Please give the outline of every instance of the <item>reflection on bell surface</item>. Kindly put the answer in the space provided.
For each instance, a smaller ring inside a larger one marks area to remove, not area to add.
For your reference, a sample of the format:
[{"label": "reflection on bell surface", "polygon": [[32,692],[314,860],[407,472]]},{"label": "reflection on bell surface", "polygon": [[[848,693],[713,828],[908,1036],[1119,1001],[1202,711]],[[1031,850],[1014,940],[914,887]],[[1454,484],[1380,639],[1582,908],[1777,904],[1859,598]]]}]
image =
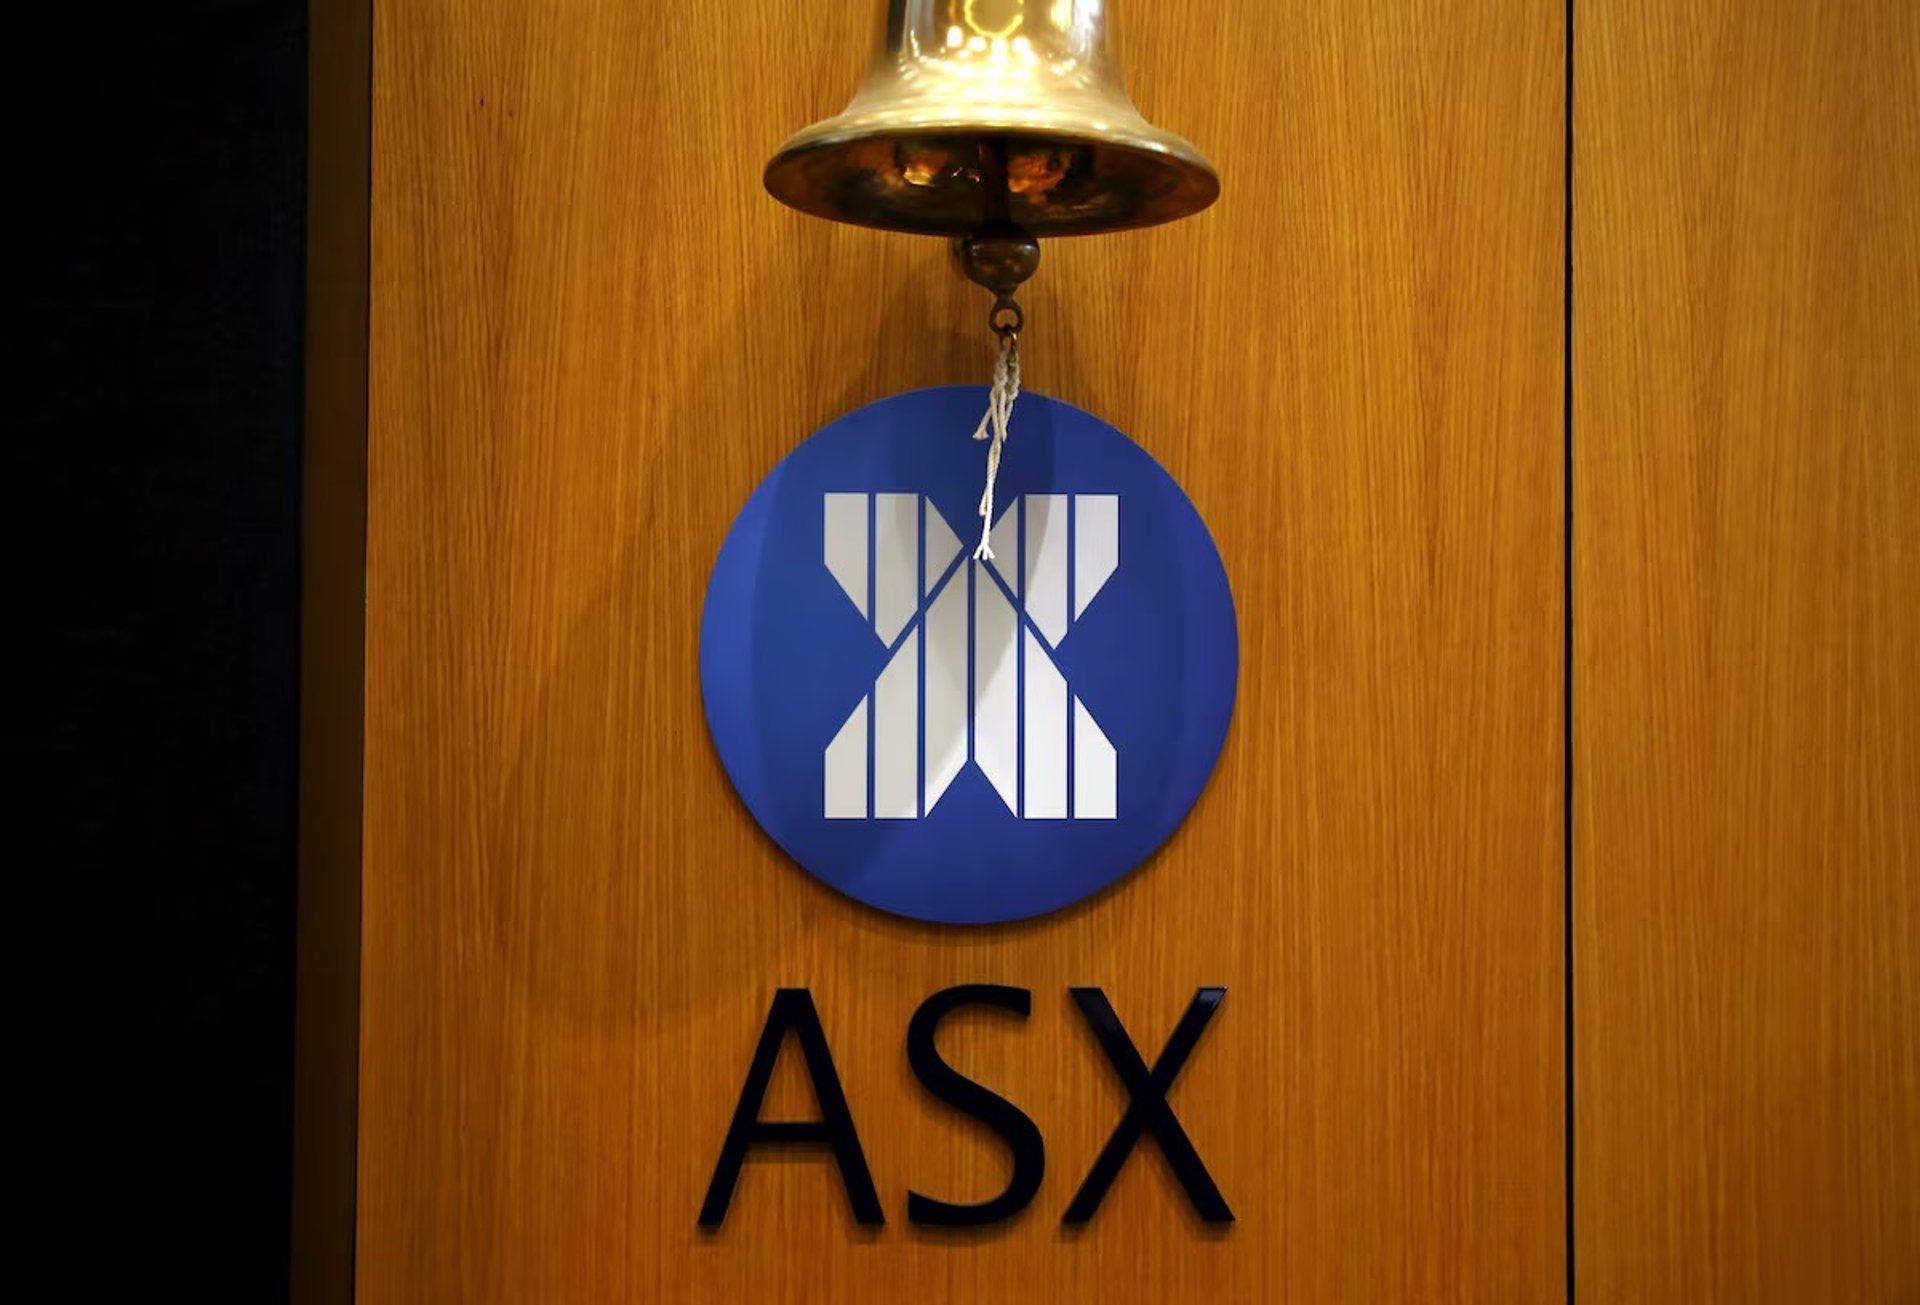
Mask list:
[{"label": "reflection on bell surface", "polygon": [[848,110],[788,139],[767,166],[764,184],[777,199],[810,214],[872,227],[940,235],[965,235],[990,220],[1010,221],[1036,236],[1083,234],[1166,222],[1204,209],[1220,190],[1213,169],[1190,143],[1147,122],[1131,104],[1107,47],[1114,0],[886,0],[880,50]]}]

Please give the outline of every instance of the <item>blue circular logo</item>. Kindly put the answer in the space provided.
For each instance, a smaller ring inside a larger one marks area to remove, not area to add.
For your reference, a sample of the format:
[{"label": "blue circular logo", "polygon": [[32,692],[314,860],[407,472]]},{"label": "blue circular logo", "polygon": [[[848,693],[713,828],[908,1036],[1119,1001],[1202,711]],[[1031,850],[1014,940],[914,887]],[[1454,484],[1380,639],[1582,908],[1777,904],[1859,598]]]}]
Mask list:
[{"label": "blue circular logo", "polygon": [[985,444],[968,439],[988,401],[985,387],[946,387],[893,396],[834,421],[784,458],[752,494],[724,541],[707,592],[699,648],[704,702],[712,736],[732,783],[758,822],[797,863],[834,888],[877,909],[934,923],[973,924],[1014,920],[1057,910],[1106,888],[1149,857],[1196,803],[1224,743],[1237,685],[1237,626],[1226,574],[1205,524],[1180,488],[1148,454],[1111,426],[1066,404],[1028,393],[1016,403],[994,494],[994,525],[982,539]]}]

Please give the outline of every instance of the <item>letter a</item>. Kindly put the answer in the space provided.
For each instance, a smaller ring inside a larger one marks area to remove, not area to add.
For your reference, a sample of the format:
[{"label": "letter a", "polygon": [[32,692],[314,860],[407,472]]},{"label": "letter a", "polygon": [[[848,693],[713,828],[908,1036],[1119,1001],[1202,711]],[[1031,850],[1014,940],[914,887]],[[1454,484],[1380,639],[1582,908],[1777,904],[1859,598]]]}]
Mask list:
[{"label": "letter a", "polygon": [[[856,1220],[863,1224],[884,1224],[884,1217],[831,1054],[809,991],[803,987],[777,990],[699,1215],[699,1226],[713,1229],[723,1224],[746,1154],[754,1145],[825,1145],[832,1149]],[[789,1032],[797,1035],[822,1116],[818,1121],[762,1121],[759,1116],[782,1043]]]}]

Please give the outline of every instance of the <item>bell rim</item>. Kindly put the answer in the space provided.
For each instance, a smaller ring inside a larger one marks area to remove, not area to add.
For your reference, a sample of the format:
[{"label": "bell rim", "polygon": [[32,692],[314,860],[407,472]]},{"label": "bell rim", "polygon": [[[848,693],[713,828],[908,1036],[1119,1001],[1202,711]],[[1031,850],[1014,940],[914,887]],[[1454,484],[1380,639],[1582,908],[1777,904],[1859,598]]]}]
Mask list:
[{"label": "bell rim", "polygon": [[932,122],[876,127],[830,119],[806,129],[785,141],[763,167],[763,186],[774,199],[802,213],[868,229],[948,237],[971,233],[977,221],[920,220],[909,214],[892,220],[852,214],[823,200],[803,186],[782,184],[785,178],[798,175],[798,165],[808,158],[871,142],[937,138],[974,139],[1003,138],[1009,141],[1078,146],[1125,156],[1172,175],[1180,181],[1172,201],[1163,208],[1148,207],[1122,218],[1052,222],[1027,220],[1021,224],[1036,237],[1059,238],[1147,228],[1193,216],[1210,207],[1220,196],[1219,174],[1197,148],[1177,134],[1140,122],[1147,131],[1085,130],[1017,121],[971,120],[964,124]]}]

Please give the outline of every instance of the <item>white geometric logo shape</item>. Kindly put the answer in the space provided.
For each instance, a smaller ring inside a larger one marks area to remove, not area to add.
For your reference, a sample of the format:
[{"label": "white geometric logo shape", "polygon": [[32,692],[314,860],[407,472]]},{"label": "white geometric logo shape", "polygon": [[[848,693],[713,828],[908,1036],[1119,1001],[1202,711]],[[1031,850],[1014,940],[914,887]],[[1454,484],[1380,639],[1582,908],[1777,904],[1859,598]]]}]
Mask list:
[{"label": "white geometric logo shape", "polygon": [[967,763],[977,766],[1013,816],[1026,819],[1116,819],[1118,756],[1106,734],[1069,686],[1054,657],[1057,650],[1119,565],[1117,494],[1028,495],[1009,502],[989,534],[994,561],[966,559],[959,536],[923,495],[896,493],[825,493],[823,559],[828,570],[889,654],[884,667],[825,748],[824,815],[830,819],[913,819],[931,812]]}]

